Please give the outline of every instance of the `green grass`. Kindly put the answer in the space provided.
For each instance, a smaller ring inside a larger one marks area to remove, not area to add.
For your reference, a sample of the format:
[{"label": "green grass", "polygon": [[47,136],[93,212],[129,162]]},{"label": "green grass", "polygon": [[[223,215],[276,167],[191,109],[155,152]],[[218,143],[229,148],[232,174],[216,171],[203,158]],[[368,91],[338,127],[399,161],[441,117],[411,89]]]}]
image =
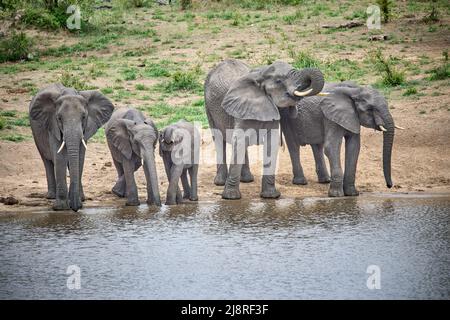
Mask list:
[{"label": "green grass", "polygon": [[123,80],[127,81],[136,80],[137,78],[138,69],[133,67],[129,67],[131,68],[126,68],[121,71],[121,75],[122,73]]},{"label": "green grass", "polygon": [[9,134],[7,135],[1,136],[1,140],[9,141],[14,142],[21,142],[26,140],[30,138],[31,137],[20,134]]},{"label": "green grass", "polygon": [[171,76],[170,80],[165,84],[164,88],[166,93],[170,93],[181,90],[183,91],[198,92],[202,90],[202,86],[199,81],[200,71],[199,66],[197,66],[192,69],[185,71],[179,70],[174,72]]},{"label": "green grass", "polygon": [[416,95],[417,93],[417,89],[414,87],[409,87],[411,88],[407,88],[403,94],[403,96],[407,96]]},{"label": "green grass", "polygon": [[143,72],[143,76],[149,78],[162,77],[166,77],[170,76],[169,66],[168,68],[169,62],[167,61],[162,61],[158,63],[151,63],[147,65],[146,66]]},{"label": "green grass", "polygon": [[28,113],[22,113],[15,110],[6,110],[0,112],[0,130],[7,129],[14,129],[14,127],[29,127],[30,125],[29,120]]}]

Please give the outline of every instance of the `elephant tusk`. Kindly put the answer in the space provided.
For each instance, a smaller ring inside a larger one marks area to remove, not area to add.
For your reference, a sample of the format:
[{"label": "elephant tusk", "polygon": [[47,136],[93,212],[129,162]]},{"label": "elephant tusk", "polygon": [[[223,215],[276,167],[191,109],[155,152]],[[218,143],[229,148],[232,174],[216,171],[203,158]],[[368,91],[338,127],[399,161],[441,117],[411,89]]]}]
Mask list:
[{"label": "elephant tusk", "polygon": [[86,150],[88,149],[87,146],[87,145],[84,139],[82,139],[82,142]]},{"label": "elephant tusk", "polygon": [[306,96],[314,90],[311,88],[305,91],[299,91],[295,90],[294,93],[294,95],[299,97]]},{"label": "elephant tusk", "polygon": [[404,129],[406,128],[402,127],[395,125],[395,128],[401,130],[406,130]]},{"label": "elephant tusk", "polygon": [[331,94],[328,92],[321,92],[316,95],[318,96],[327,96]]},{"label": "elephant tusk", "polygon": [[380,125],[379,126],[380,130],[384,132],[388,131],[387,130],[384,126]]},{"label": "elephant tusk", "polygon": [[65,142],[64,139],[60,147],[57,152],[58,153],[60,153],[64,147],[65,146]]}]

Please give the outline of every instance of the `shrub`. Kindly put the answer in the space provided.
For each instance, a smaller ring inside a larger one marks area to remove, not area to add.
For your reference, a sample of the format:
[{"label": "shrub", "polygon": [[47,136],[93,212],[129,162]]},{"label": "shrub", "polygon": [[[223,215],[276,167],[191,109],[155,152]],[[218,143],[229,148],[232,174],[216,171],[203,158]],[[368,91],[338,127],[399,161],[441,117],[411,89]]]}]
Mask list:
[{"label": "shrub", "polygon": [[183,90],[192,91],[197,90],[201,88],[201,86],[198,81],[199,73],[200,75],[200,70],[199,66],[194,67],[196,68],[186,71],[177,71],[173,73],[171,77],[171,81],[167,83],[166,88],[165,88],[167,92],[170,92],[178,90]]},{"label": "shrub", "polygon": [[7,38],[0,41],[0,63],[8,61],[16,61],[29,58],[29,56],[33,47],[33,43],[32,39],[28,38],[25,33],[22,32],[18,34],[14,31],[11,36]]},{"label": "shrub", "polygon": [[430,71],[431,75],[428,79],[434,81],[437,80],[444,80],[448,78],[450,78],[450,64],[448,60],[448,51],[444,51],[442,54],[444,58],[443,64],[442,65],[435,68]]},{"label": "shrub", "polygon": [[433,3],[430,8],[430,11],[427,13],[423,19],[424,22],[427,23],[431,23],[438,22],[439,20],[439,14],[435,4]]},{"label": "shrub", "polygon": [[389,87],[397,86],[403,84],[405,81],[405,77],[404,72],[398,70],[393,66],[394,59],[393,57],[385,58],[381,50],[377,50],[373,55],[373,60],[377,69],[380,73],[382,77],[382,84]]},{"label": "shrub", "polygon": [[182,10],[184,10],[189,9],[192,5],[192,0],[181,0],[180,2]]},{"label": "shrub", "polygon": [[385,23],[389,22],[391,16],[391,12],[392,8],[391,9],[392,4],[391,0],[378,0],[376,1],[380,8],[381,13],[383,18],[383,20]]},{"label": "shrub", "polygon": [[62,74],[59,78],[58,81],[66,87],[73,88],[77,90],[87,90],[92,89],[92,86],[85,80],[73,74],[66,70]]},{"label": "shrub", "polygon": [[417,89],[415,87],[411,87],[407,89],[403,94],[403,96],[409,96],[417,94]]}]

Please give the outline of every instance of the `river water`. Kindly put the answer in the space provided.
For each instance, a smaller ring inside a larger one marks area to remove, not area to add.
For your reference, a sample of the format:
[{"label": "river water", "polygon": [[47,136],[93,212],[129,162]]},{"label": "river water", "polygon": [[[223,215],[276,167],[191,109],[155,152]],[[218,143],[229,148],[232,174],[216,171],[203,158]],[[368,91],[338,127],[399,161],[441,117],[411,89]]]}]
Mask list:
[{"label": "river water", "polygon": [[[356,198],[333,199],[323,198],[203,202],[159,209],[143,205],[136,208],[99,207],[87,208],[78,213],[41,211],[0,215],[0,299],[20,298],[79,299],[141,298],[156,299],[338,299],[360,298],[365,299],[433,299],[450,299],[450,196],[409,196],[363,195]],[[79,278],[80,289],[72,288]]]}]

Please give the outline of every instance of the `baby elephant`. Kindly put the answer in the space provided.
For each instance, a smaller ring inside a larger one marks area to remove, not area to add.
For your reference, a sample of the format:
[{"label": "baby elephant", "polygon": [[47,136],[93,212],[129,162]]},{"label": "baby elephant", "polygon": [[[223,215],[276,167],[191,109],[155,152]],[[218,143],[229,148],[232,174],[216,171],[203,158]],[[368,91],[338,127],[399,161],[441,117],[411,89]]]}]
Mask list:
[{"label": "baby elephant", "polygon": [[154,152],[157,141],[158,133],[156,127],[151,119],[146,119],[142,112],[132,108],[122,108],[115,111],[106,125],[105,130],[108,145],[118,174],[118,179],[112,190],[113,193],[120,197],[127,197],[126,205],[133,206],[140,205],[136,183],[134,177],[134,173],[143,164],[144,171],[147,183],[147,204],[161,205],[156,167],[155,163]]},{"label": "baby elephant", "polygon": [[[200,136],[198,130],[190,123],[184,120],[181,120],[176,123],[168,126],[161,131],[159,136],[160,148],[160,154],[163,160],[169,183],[166,200],[166,205],[171,205],[181,203],[183,198],[193,201],[198,201],[197,190],[197,177],[198,171],[199,149]],[[181,194],[178,184],[180,177],[183,185],[183,197]],[[190,185],[187,174],[189,171]]]}]

